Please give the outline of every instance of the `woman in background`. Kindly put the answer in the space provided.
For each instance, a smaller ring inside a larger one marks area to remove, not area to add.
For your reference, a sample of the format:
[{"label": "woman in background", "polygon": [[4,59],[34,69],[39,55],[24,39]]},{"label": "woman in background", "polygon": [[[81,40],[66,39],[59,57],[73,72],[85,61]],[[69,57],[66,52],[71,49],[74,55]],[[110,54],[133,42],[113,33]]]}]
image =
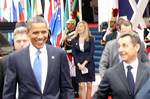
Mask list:
[{"label": "woman in background", "polygon": [[94,38],[92,37],[90,32],[88,26],[87,22],[83,21],[79,22],[78,22],[77,26],[75,32],[76,30],[77,35],[72,41],[72,51],[76,67],[76,77],[79,84],[79,88],[80,98],[83,99],[90,99],[92,91],[92,81],[95,81],[95,66],[93,57],[94,49]]}]

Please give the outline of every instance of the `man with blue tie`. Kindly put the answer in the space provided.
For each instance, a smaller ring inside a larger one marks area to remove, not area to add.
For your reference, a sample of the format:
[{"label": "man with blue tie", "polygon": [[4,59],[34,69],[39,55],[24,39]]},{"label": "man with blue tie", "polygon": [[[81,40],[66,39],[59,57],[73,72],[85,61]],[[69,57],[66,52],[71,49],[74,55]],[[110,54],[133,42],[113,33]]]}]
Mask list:
[{"label": "man with blue tie", "polygon": [[13,53],[9,56],[8,62],[8,66],[5,79],[4,86],[3,99],[15,99],[16,91],[16,84],[18,83],[19,90],[19,94],[18,99],[74,99],[73,88],[72,88],[70,76],[69,71],[69,66],[67,60],[66,55],[64,51],[58,48],[52,47],[51,45],[47,45],[46,43],[48,36],[48,26],[46,22],[43,17],[37,16],[35,16],[30,19],[27,23],[28,33],[29,39],[30,37],[31,44],[27,47]]},{"label": "man with blue tie", "polygon": [[98,89],[95,93],[93,97],[93,99],[107,99],[110,94],[112,97],[112,99],[134,99],[136,95],[143,86],[150,76],[150,70],[149,66],[145,63],[141,63],[143,62],[139,59],[138,58],[138,53],[141,46],[140,40],[137,34],[133,32],[129,32],[131,33],[121,35],[117,41],[119,54],[121,59],[122,59],[122,62],[117,65],[112,67],[107,70],[106,71],[99,85]]}]

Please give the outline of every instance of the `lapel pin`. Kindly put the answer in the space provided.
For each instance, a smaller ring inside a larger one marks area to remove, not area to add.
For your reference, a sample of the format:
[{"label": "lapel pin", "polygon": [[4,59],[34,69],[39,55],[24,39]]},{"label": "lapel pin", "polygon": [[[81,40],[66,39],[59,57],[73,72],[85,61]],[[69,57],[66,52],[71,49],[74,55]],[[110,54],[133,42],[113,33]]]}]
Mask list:
[{"label": "lapel pin", "polygon": [[54,55],[53,57],[52,55],[51,59],[55,59]]}]

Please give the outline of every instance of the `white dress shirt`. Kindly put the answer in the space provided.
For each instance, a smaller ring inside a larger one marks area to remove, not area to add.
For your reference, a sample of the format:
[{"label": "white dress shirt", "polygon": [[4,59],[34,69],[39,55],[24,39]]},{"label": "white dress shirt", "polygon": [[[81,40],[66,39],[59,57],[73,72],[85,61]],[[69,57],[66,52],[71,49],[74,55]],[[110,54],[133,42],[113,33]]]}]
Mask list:
[{"label": "white dress shirt", "polygon": [[127,70],[128,72],[127,66],[130,66],[128,65],[132,66],[131,72],[132,72],[134,78],[134,82],[136,82],[136,78],[138,66],[139,62],[137,58],[136,59],[136,60],[130,64],[128,64],[124,62],[123,63],[126,76],[127,78]]},{"label": "white dress shirt", "polygon": [[[41,52],[39,57],[40,57],[42,64],[42,78],[41,87],[41,91],[42,93],[44,89],[47,76],[48,64],[48,58],[46,46],[45,44],[44,47],[40,49]],[[36,48],[31,44],[30,43],[29,49],[30,55],[30,59],[32,68],[33,70],[33,67],[34,61],[36,57],[37,48]]]}]

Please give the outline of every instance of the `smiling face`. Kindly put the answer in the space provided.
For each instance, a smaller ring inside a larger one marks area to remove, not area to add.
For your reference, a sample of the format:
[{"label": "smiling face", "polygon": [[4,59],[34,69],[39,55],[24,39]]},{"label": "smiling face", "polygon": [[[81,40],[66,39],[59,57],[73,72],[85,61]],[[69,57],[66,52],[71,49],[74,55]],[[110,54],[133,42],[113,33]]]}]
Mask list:
[{"label": "smiling face", "polygon": [[139,44],[133,44],[131,38],[132,37],[127,36],[126,37],[120,38],[118,41],[118,49],[120,56],[122,60],[123,61],[127,63],[130,63],[134,61],[137,57],[140,46]]},{"label": "smiling face", "polygon": [[76,28],[77,33],[82,34],[85,32],[85,27],[84,23],[80,22],[80,24],[79,22]]},{"label": "smiling face", "polygon": [[32,27],[29,31],[28,35],[33,46],[39,49],[43,47],[46,42],[48,38],[48,28],[46,24],[44,23],[32,23],[31,27]]}]

